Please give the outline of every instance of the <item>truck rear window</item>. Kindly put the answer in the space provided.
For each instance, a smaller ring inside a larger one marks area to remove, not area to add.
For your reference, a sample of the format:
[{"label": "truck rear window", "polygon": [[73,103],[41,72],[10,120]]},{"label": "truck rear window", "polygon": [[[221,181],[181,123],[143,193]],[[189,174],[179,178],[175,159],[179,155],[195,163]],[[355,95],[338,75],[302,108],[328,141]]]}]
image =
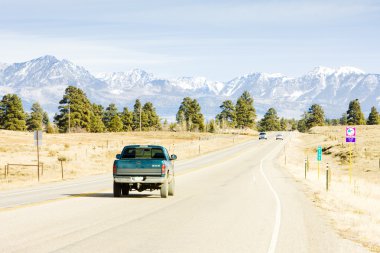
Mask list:
[{"label": "truck rear window", "polygon": [[126,148],[123,153],[122,155],[122,159],[166,159],[166,158],[162,149],[158,148]]}]

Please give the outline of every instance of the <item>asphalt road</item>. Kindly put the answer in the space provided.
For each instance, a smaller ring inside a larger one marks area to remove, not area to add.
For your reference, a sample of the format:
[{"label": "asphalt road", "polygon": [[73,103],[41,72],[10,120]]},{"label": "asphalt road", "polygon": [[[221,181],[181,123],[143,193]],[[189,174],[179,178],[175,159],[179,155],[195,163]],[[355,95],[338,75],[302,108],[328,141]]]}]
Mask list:
[{"label": "asphalt road", "polygon": [[229,149],[182,162],[177,162],[176,196],[165,199],[160,198],[159,191],[138,193],[132,192],[131,196],[126,198],[112,198],[112,174],[95,176],[83,179],[0,193],[0,252],[193,252],[335,252],[367,252],[358,245],[341,238],[331,229],[323,215],[305,196],[300,185],[294,182],[293,178],[277,165],[276,158],[289,137],[282,141],[276,141],[273,137],[265,141],[254,140]]}]

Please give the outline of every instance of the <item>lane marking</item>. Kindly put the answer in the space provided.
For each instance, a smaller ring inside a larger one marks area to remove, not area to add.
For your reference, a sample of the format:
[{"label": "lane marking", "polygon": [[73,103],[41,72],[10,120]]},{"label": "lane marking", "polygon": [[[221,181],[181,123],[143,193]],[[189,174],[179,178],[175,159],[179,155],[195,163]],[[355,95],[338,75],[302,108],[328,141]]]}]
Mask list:
[{"label": "lane marking", "polygon": [[[1,194],[0,192],[0,197],[7,197],[17,195],[22,195],[26,193],[40,192],[41,191],[54,190],[68,188],[75,186],[81,186],[87,184],[98,183],[107,181],[111,181],[112,178],[110,177],[111,178],[93,180],[93,181],[78,182],[70,184],[61,185],[51,186],[50,187],[42,186],[41,188],[28,190],[20,191],[15,192],[7,194]],[[61,182],[53,182],[53,184],[58,184]]]},{"label": "lane marking", "polygon": [[262,163],[265,158],[261,160],[260,165],[260,171],[266,182],[269,188],[274,196],[276,204],[277,209],[276,207],[275,224],[273,230],[272,236],[269,248],[267,252],[270,253],[274,253],[276,249],[276,247],[278,240],[281,222],[281,203],[279,198],[278,195],[274,189],[272,185],[266,176],[263,170],[263,166]]}]

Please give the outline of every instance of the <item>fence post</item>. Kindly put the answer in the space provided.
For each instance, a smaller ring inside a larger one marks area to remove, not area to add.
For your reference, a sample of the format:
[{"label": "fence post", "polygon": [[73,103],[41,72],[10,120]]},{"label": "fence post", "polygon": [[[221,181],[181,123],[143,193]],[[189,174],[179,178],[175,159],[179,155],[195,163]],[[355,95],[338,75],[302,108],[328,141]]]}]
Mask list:
[{"label": "fence post", "polygon": [[6,180],[7,176],[7,165],[5,165],[4,170],[4,177]]},{"label": "fence post", "polygon": [[41,175],[43,175],[44,169],[44,163],[41,163]]},{"label": "fence post", "polygon": [[62,181],[63,179],[63,162],[61,159],[60,163],[61,161],[61,171]]},{"label": "fence post", "polygon": [[307,163],[305,158],[304,163],[304,168],[305,180],[307,177]]},{"label": "fence post", "polygon": [[326,175],[326,191],[329,191],[330,177],[330,172],[328,163],[327,162]]}]

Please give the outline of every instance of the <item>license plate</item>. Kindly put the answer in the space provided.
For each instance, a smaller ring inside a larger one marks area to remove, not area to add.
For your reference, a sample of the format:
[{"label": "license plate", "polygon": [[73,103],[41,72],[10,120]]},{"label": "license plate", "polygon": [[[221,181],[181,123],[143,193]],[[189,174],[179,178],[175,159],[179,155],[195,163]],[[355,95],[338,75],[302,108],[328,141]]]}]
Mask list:
[{"label": "license plate", "polygon": [[143,181],[143,177],[131,177],[131,180],[137,182]]}]

